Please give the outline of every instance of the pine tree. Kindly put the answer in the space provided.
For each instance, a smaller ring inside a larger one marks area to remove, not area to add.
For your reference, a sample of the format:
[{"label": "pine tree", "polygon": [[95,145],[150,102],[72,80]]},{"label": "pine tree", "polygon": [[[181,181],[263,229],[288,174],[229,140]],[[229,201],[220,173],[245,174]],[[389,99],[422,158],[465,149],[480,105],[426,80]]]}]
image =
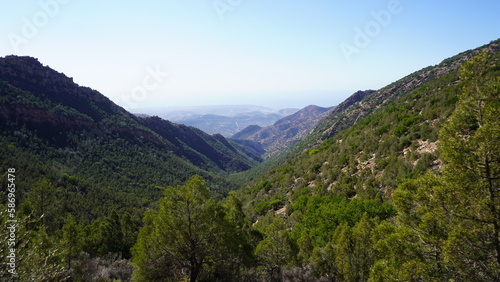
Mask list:
[{"label": "pine tree", "polygon": [[122,252],[123,258],[129,259],[131,256],[130,250],[133,246],[137,238],[136,226],[135,225],[130,214],[126,211],[122,216],[120,220],[121,231],[123,236]]},{"label": "pine tree", "polygon": [[293,261],[293,250],[289,232],[286,228],[285,220],[280,217],[274,217],[272,210],[265,216],[272,222],[264,228],[265,237],[257,246],[255,252],[259,258],[262,265],[270,280],[272,281],[281,279],[281,275],[282,267]]},{"label": "pine tree", "polygon": [[166,188],[165,195],[161,200],[159,210],[149,212],[144,219],[145,225],[140,231],[136,245],[132,248],[133,260],[136,267],[135,280],[140,281],[152,281],[174,279],[184,279],[188,277],[190,281],[197,281],[206,266],[220,265],[239,250],[233,239],[234,227],[225,217],[226,213],[224,209],[211,198],[211,194],[202,178],[194,175],[184,186]]},{"label": "pine tree", "polygon": [[82,250],[83,241],[81,236],[80,228],[78,224],[72,215],[69,215],[64,226],[62,228],[63,237],[61,243],[60,243],[66,258],[67,265],[67,269],[71,269],[72,265],[72,261],[79,256]]},{"label": "pine tree", "polygon": [[375,220],[370,218],[366,212],[354,227],[350,227],[347,223],[340,224],[335,231],[332,242],[334,261],[337,269],[339,269],[341,280],[346,281],[367,281],[369,277],[369,271],[374,259],[374,253],[372,239],[372,235],[375,224]]},{"label": "pine tree", "polygon": [[473,278],[477,280],[500,280],[500,143],[500,61],[487,53],[483,52],[463,65],[461,71],[461,77],[465,82],[459,103],[449,122],[442,130],[440,136],[441,144],[440,148],[441,156],[446,165],[443,175],[443,189],[438,196],[442,198],[442,207],[448,215],[452,217],[454,225],[445,249],[447,262],[460,276]]},{"label": "pine tree", "polygon": [[[389,271],[378,269],[378,271],[410,279],[418,279],[424,277],[440,280],[445,280],[450,275],[444,266],[443,246],[447,238],[451,223],[446,213],[442,208],[441,203],[435,196],[442,189],[443,181],[431,171],[418,178],[405,182],[399,186],[393,197],[394,202],[398,210],[397,227],[388,234],[380,235],[383,239],[378,242],[379,250],[384,258]],[[377,277],[388,279],[379,273],[375,273]],[[381,261],[375,267],[381,267]]]},{"label": "pine tree", "polygon": [[21,210],[24,214],[31,215],[39,225],[44,225],[47,230],[54,231],[55,227],[55,220],[60,208],[56,203],[57,199],[57,194],[54,186],[47,178],[42,178],[42,179],[34,183],[33,186],[27,194],[25,199],[21,205]]}]

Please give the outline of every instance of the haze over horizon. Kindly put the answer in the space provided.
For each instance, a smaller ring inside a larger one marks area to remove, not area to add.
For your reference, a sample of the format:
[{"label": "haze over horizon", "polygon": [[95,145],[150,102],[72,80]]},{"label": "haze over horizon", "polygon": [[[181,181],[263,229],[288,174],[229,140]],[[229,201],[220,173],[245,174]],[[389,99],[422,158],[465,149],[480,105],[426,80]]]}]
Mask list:
[{"label": "haze over horizon", "polygon": [[0,56],[17,55],[36,57],[43,64],[74,78],[75,83],[95,89],[127,109],[154,107],[249,104],[271,107],[302,107],[312,104],[326,107],[338,104],[357,90],[377,89],[422,68],[435,64],[462,51],[478,47],[498,38],[500,2],[491,0],[442,2],[401,0],[383,0],[366,3],[323,0],[312,2],[279,0],[266,3],[242,0],[178,1],[125,1],[100,1],[41,0],[37,1],[1,1],[0,6]]}]

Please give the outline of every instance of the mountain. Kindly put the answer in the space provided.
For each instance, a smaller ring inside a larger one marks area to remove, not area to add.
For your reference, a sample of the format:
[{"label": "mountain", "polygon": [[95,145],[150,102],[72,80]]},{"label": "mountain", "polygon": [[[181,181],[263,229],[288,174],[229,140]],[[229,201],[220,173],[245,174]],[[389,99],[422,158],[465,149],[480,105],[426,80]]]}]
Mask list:
[{"label": "mountain", "polygon": [[224,136],[229,137],[247,126],[254,124],[262,126],[270,125],[279,119],[288,115],[295,113],[298,109],[282,109],[278,110],[265,107],[246,105],[222,105],[220,106],[177,107],[165,108],[150,108],[136,109],[136,111],[141,111],[142,114],[157,115],[177,123],[195,127],[211,134],[221,134]]},{"label": "mountain", "polygon": [[[377,91],[367,93],[359,92],[338,106],[325,118],[292,151],[287,158],[281,158],[265,172],[248,174],[244,186],[238,193],[255,229],[265,234],[263,240],[256,247],[257,253],[269,270],[276,265],[266,259],[275,251],[288,258],[281,261],[281,265],[289,268],[276,275],[294,281],[334,281],[461,280],[496,281],[500,278],[499,208],[500,202],[496,196],[500,169],[498,162],[499,147],[500,39],[481,47],[464,52],[409,75]],[[251,127],[248,132],[259,130]]]},{"label": "mountain", "polygon": [[334,108],[326,108],[310,105],[291,115],[285,117],[275,122],[273,125],[265,127],[261,127],[257,125],[251,125],[232,136],[231,139],[249,140],[261,143],[266,152],[266,158],[271,158],[287,149],[293,144],[308,134],[311,129],[313,129],[317,122],[327,115]]},{"label": "mountain", "polygon": [[[431,66],[415,72],[377,91],[359,91],[331,110],[292,150],[285,159],[277,161],[279,167],[270,166],[270,170],[258,179],[272,182],[276,179],[288,179],[287,185],[280,184],[272,187],[269,195],[282,195],[301,187],[321,187],[337,193],[346,193],[351,196],[361,193],[367,193],[365,187],[371,187],[373,193],[393,191],[396,183],[406,176],[420,173],[424,170],[439,167],[440,163],[436,149],[437,133],[453,111],[457,100],[457,93],[460,89],[459,67],[481,51],[491,52],[495,57],[499,57],[500,39],[480,48],[469,50],[447,59],[435,66]],[[252,136],[263,128],[250,127],[243,131],[241,135]]]},{"label": "mountain", "polygon": [[338,106],[327,118],[321,121],[310,136],[308,142],[315,144],[336,135],[340,131],[350,127],[363,118],[380,109],[383,109],[400,97],[409,93],[418,88],[425,87],[425,85],[450,73],[455,71],[465,62],[478,52],[477,50],[469,50],[458,55],[447,59],[438,65],[428,67],[413,73],[395,82],[376,91],[370,91],[370,93],[356,93]]},{"label": "mountain", "polygon": [[[442,164],[437,151],[438,132],[447,121],[457,102],[457,94],[462,88],[459,72],[460,66],[482,51],[491,53],[496,61],[500,55],[500,39],[485,46],[456,55],[435,66],[428,67],[407,76],[377,91],[358,92],[336,107],[295,147],[291,155],[296,157],[279,162],[280,166],[274,167],[256,179],[254,185],[247,186],[251,192],[248,201],[254,204],[264,201],[278,200],[284,205],[292,205],[294,201],[294,194],[305,189],[311,193],[316,190],[350,197],[373,197],[380,192],[388,198],[399,182],[420,175],[429,169],[439,170]],[[267,192],[256,197],[256,193],[262,185],[262,181],[267,183]],[[261,129],[249,128],[250,134]]]},{"label": "mountain", "polygon": [[[154,187],[180,184],[195,173],[213,181],[212,185],[221,191],[230,184],[221,175],[247,170],[262,161],[256,152],[218,135],[210,135],[192,127],[177,124],[155,117],[138,117],[126,111],[95,90],[75,84],[72,79],[40,63],[37,59],[29,57],[8,56],[0,59],[0,144],[2,148],[2,165],[29,168],[34,171],[44,171],[26,177],[26,188],[47,174],[51,183],[64,182],[63,178],[69,176],[96,189],[96,193],[103,193],[107,189],[113,192],[116,203],[121,202],[115,198],[126,193],[138,199],[149,199],[159,196]],[[71,194],[74,188],[62,189]],[[93,206],[102,205],[102,201],[96,201]],[[137,200],[138,205],[143,200]]]},{"label": "mountain", "polygon": [[[467,51],[409,75],[377,91],[358,91],[334,109],[311,107],[278,122],[275,126],[292,127],[318,111],[326,116],[285,154],[257,166],[264,148],[258,141],[227,139],[220,134],[209,135],[198,129],[173,123],[154,116],[137,117],[125,111],[94,90],[74,84],[71,78],[42,65],[34,58],[9,56],[0,60],[0,187],[6,194],[0,218],[8,227],[0,230],[0,238],[15,237],[16,250],[8,249],[11,240],[0,240],[0,258],[15,255],[20,280],[49,281],[179,280],[272,281],[500,281],[500,200],[498,193],[500,174],[500,103],[500,39],[487,45]],[[9,279],[10,264],[1,264],[0,279]],[[252,135],[266,128],[251,125],[240,134]]]}]

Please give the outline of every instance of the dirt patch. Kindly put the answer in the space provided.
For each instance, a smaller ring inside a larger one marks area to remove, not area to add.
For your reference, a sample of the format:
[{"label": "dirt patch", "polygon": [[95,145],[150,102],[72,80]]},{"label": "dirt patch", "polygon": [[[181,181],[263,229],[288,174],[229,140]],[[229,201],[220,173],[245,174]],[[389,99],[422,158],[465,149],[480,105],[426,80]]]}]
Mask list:
[{"label": "dirt patch", "polygon": [[429,142],[428,140],[422,141],[424,140],[418,140],[419,147],[417,148],[417,152],[420,154],[428,153],[432,153],[436,151],[437,149],[437,143],[435,142]]},{"label": "dirt patch", "polygon": [[286,206],[283,207],[279,209],[274,212],[275,214],[275,216],[285,216],[286,210]]}]

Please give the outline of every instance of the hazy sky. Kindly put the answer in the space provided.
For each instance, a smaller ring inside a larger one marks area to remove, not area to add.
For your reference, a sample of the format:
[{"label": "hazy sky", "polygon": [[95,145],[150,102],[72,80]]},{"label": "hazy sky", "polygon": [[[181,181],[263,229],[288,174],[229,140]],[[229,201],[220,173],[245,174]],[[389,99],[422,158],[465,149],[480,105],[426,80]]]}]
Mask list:
[{"label": "hazy sky", "polygon": [[43,63],[73,78],[76,83],[96,89],[120,105],[130,109],[136,107],[221,104],[249,104],[278,107],[301,107],[310,104],[329,106],[336,105],[358,89],[378,89],[412,72],[437,63],[462,51],[480,46],[500,37],[500,0],[465,1],[397,0],[357,1],[349,0],[181,0],[122,1],[68,0],[11,1],[0,0],[0,57],[11,54],[35,56]]}]

